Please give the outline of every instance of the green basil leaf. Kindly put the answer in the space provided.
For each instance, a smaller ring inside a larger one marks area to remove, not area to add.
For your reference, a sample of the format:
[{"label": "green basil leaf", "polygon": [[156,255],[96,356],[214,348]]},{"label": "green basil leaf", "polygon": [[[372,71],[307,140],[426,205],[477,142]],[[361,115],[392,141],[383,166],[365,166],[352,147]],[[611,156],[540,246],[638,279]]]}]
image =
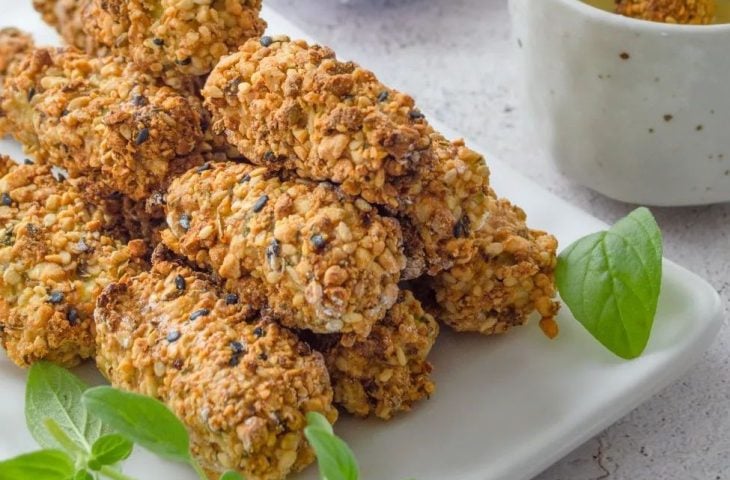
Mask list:
[{"label": "green basil leaf", "polygon": [[65,434],[80,448],[87,451],[92,443],[101,436],[109,431],[99,419],[89,414],[81,401],[81,396],[88,386],[69,371],[53,364],[45,362],[37,362],[30,368],[26,389],[25,413],[27,426],[34,439],[44,448],[59,448],[63,447],[47,430],[44,422],[48,419],[54,420]]},{"label": "green basil leaf", "polygon": [[607,231],[596,233],[580,239],[565,249],[559,256],[556,271],[556,281],[561,297],[577,320],[602,344],[613,353],[625,359],[637,358],[644,351],[649,339],[657,307],[662,277],[662,238],[660,229],[650,211],[645,208],[638,208],[622,219]]},{"label": "green basil leaf", "polygon": [[306,416],[307,421],[309,426],[313,427],[320,428],[328,432],[329,434],[334,435],[332,426],[325,416],[318,412],[308,412]]},{"label": "green basil leaf", "polygon": [[81,470],[77,472],[73,478],[73,480],[94,480],[94,477],[86,470]]},{"label": "green basil leaf", "polygon": [[133,450],[133,443],[129,440],[122,436],[117,434],[112,434],[99,438],[92,447],[92,456],[88,463],[90,469],[98,471],[103,465],[113,465],[127,459],[131,454]]},{"label": "green basil leaf", "polygon": [[228,471],[221,475],[221,476],[219,480],[243,480],[243,477],[238,473],[234,471]]},{"label": "green basil leaf", "polygon": [[322,420],[327,421],[319,414],[309,412],[307,416],[309,426],[304,431],[306,437],[315,452],[321,477],[326,480],[359,480],[359,469],[354,454],[347,444],[332,433],[331,425],[327,422],[328,427],[323,427]]},{"label": "green basil leaf", "polygon": [[5,480],[67,480],[73,476],[75,471],[72,459],[66,453],[56,450],[42,450],[18,456],[0,463],[0,479]]},{"label": "green basil leaf", "polygon": [[90,412],[97,416],[110,425],[117,431],[151,452],[170,460],[189,463],[190,459],[188,434],[184,426],[164,404],[153,398],[108,387],[97,387],[87,390],[83,395],[83,402]]}]

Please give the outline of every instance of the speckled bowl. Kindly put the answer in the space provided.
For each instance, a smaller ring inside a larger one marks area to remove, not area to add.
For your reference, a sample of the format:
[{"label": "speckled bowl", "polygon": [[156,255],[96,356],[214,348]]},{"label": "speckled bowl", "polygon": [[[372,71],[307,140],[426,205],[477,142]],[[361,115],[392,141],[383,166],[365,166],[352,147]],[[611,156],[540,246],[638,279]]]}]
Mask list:
[{"label": "speckled bowl", "polygon": [[525,106],[533,127],[537,145],[547,148],[560,170],[577,182],[615,199],[633,203],[667,206],[707,204],[730,201],[730,25],[694,26],[672,25],[635,20],[600,10],[576,0],[510,0],[515,39],[522,68]]}]

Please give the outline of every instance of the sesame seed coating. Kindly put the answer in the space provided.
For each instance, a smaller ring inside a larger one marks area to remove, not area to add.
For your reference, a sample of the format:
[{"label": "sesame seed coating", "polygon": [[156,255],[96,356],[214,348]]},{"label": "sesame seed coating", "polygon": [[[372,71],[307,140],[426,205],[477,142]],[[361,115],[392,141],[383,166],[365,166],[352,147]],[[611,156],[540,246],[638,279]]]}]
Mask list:
[{"label": "sesame seed coating", "polygon": [[35,46],[32,37],[28,34],[14,27],[0,28],[0,91],[5,77],[15,65],[19,64],[25,54]]},{"label": "sesame seed coating", "polygon": [[714,22],[716,10],[716,0],[616,0],[616,12],[620,14],[634,18],[658,22],[678,24],[710,24]]},{"label": "sesame seed coating", "polygon": [[[165,184],[169,177],[204,161],[200,152],[211,150],[201,126],[207,115],[197,97],[160,84],[159,80],[135,71],[121,59],[109,57],[93,58],[72,50],[43,48],[34,50],[25,57],[13,75],[7,76],[0,104],[4,118],[0,126],[4,132],[12,134],[36,160],[65,168],[72,177],[87,176],[98,189],[123,193],[133,200],[141,200]],[[136,100],[141,94],[148,100],[142,104]]]},{"label": "sesame seed coating", "polygon": [[542,318],[540,325],[544,330],[547,324],[553,324],[559,305],[554,299],[555,291],[553,274],[557,261],[556,256],[557,240],[545,232],[527,229],[525,222],[526,217],[523,211],[503,199],[498,199],[492,194],[487,197],[489,214],[473,240],[473,247],[477,250],[469,262],[455,265],[428,280],[435,294],[437,305],[434,316],[458,331],[473,331],[488,335],[506,332],[510,327],[523,324],[527,321],[529,314],[536,310]]},{"label": "sesame seed coating", "polygon": [[[362,200],[349,201],[329,184],[318,184],[301,180],[286,181],[269,175],[265,168],[245,164],[213,163],[210,170],[199,173],[193,170],[174,180],[167,193],[167,222],[170,228],[163,233],[163,241],[171,249],[203,267],[210,268],[226,281],[229,291],[239,291],[239,279],[251,279],[284,325],[297,328],[306,328],[321,333],[354,332],[365,337],[374,323],[381,319],[396,300],[399,274],[405,265],[399,225],[394,219],[380,216],[375,208]],[[319,234],[327,243],[319,249],[310,239]],[[189,229],[182,228],[179,220],[184,215],[189,216]],[[245,174],[251,178],[247,183],[238,182]],[[269,198],[263,206],[260,198]]]},{"label": "sesame seed coating", "polygon": [[207,75],[221,57],[234,50],[248,39],[260,36],[266,28],[266,22],[259,18],[262,0],[34,0],[34,5],[42,14],[45,21],[56,28],[67,43],[93,55],[102,55],[110,53],[130,59],[140,69],[175,82],[176,77]]},{"label": "sesame seed coating", "polygon": [[[368,202],[396,207],[398,193],[394,184],[395,179],[409,175],[428,164],[429,126],[421,116],[413,117],[414,103],[411,97],[386,87],[370,72],[351,62],[338,61],[332,49],[299,41],[291,41],[286,37],[275,37],[268,47],[258,40],[249,40],[235,53],[222,59],[210,75],[203,90],[206,105],[213,114],[214,129],[225,132],[229,140],[247,158],[254,163],[295,172],[300,177],[318,181],[325,180],[340,184],[345,194],[362,196]],[[383,91],[390,92],[384,99]]]},{"label": "sesame seed coating", "polygon": [[436,388],[430,377],[431,365],[426,359],[437,338],[439,327],[433,317],[424,311],[419,302],[410,291],[402,291],[397,302],[388,312],[384,319],[373,327],[371,334],[365,340],[346,335],[333,345],[323,350],[334,389],[335,403],[357,416],[367,416],[372,414],[383,419],[390,419],[395,413],[409,411],[414,403],[431,395]]},{"label": "sesame seed coating", "polygon": [[0,157],[0,190],[7,192],[13,200],[12,205],[0,205],[0,343],[14,362],[24,368],[39,360],[46,360],[70,367],[94,355],[94,331],[92,315],[96,299],[106,285],[127,275],[133,275],[146,268],[144,244],[138,240],[127,244],[114,238],[110,231],[117,219],[92,204],[85,202],[80,193],[72,184],[55,180],[47,167],[36,165],[17,165],[7,157]]},{"label": "sesame seed coating", "polygon": [[[99,300],[95,316],[97,328],[97,365],[113,386],[159,398],[181,419],[190,434],[192,454],[213,479],[232,468],[251,480],[279,480],[313,462],[314,456],[303,435],[307,411],[321,412],[333,423],[338,415],[332,404],[333,393],[322,356],[298,340],[291,332],[275,323],[263,320],[253,311],[244,306],[247,302],[229,305],[225,302],[225,293],[217,288],[210,278],[177,262],[157,258],[152,270],[108,287]],[[200,308],[210,309],[210,314],[190,323],[187,317]],[[185,278],[188,287],[183,293],[176,288],[175,279],[179,274]],[[266,335],[257,337],[253,329],[265,327]]]}]

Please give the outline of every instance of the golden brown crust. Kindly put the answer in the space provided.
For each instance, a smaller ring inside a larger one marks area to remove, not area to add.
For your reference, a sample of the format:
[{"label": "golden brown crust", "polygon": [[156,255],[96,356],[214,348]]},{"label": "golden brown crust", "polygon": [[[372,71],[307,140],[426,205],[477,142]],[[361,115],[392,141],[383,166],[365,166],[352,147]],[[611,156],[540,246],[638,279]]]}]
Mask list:
[{"label": "golden brown crust", "polygon": [[38,360],[48,360],[70,367],[94,355],[94,328],[92,315],[96,298],[105,286],[129,274],[133,275],[146,268],[144,244],[136,240],[127,244],[112,237],[118,219],[84,200],[78,189],[68,182],[56,180],[47,167],[35,165],[17,165],[6,157],[0,157],[0,281],[0,343],[18,366],[26,367]]},{"label": "golden brown crust", "polygon": [[487,198],[489,214],[486,221],[474,239],[475,254],[469,262],[457,265],[428,280],[434,292],[437,305],[434,316],[458,331],[474,331],[486,334],[503,333],[513,326],[523,324],[527,321],[529,314],[536,310],[543,319],[541,325],[552,323],[559,305],[554,299],[555,291],[553,274],[556,263],[557,240],[545,232],[528,229],[525,223],[526,217],[523,211],[503,199],[497,199],[492,192]]},{"label": "golden brown crust", "polygon": [[381,319],[396,300],[399,274],[405,265],[399,224],[394,220],[380,216],[372,206],[363,200],[348,201],[330,184],[318,184],[301,180],[285,181],[271,175],[262,167],[230,163],[208,165],[188,172],[174,181],[167,193],[167,222],[170,230],[163,232],[163,240],[168,247],[199,265],[213,270],[233,288],[239,288],[240,279],[252,278],[272,310],[286,326],[310,329],[319,333],[353,332],[366,337],[374,323]]},{"label": "golden brown crust", "polygon": [[1,106],[6,121],[4,126],[38,161],[64,167],[72,177],[87,176],[93,185],[105,192],[120,192],[135,200],[141,200],[165,184],[170,176],[202,162],[201,152],[212,150],[205,142],[203,127],[207,116],[195,95],[161,85],[158,80],[131,69],[122,59],[109,57],[93,58],[72,50],[44,48],[34,50],[21,63],[16,74],[7,77]]},{"label": "golden brown crust", "polygon": [[42,14],[45,21],[56,28],[67,43],[93,55],[105,55],[109,53],[127,58],[134,62],[138,68],[173,83],[182,77],[207,75],[221,57],[234,50],[248,39],[260,36],[266,28],[266,22],[260,18],[261,0],[216,0],[208,1],[172,0],[34,0],[34,5]]},{"label": "golden brown crust", "polygon": [[338,414],[331,404],[333,395],[323,358],[283,327],[260,318],[246,306],[249,302],[243,296],[234,302],[205,275],[195,272],[178,262],[157,259],[151,272],[109,286],[99,300],[95,316],[97,325],[98,365],[114,386],[152,396],[166,403],[190,431],[192,453],[204,469],[218,474],[229,469],[237,470],[251,480],[279,480],[313,462],[314,457],[303,435],[307,411],[321,412],[333,423]]},{"label": "golden brown crust", "polygon": [[18,64],[27,52],[34,48],[34,43],[32,37],[28,34],[14,27],[6,27],[0,29],[0,90],[2,87],[2,83],[5,77],[14,65]]},{"label": "golden brown crust", "polygon": [[616,0],[616,12],[630,17],[658,22],[678,24],[710,24],[715,21],[716,7],[716,0]]},{"label": "golden brown crust", "polygon": [[396,207],[398,194],[394,181],[400,177],[411,175],[428,164],[430,127],[415,106],[412,98],[389,88],[380,83],[373,74],[351,62],[338,62],[333,51],[328,48],[280,37],[266,40],[248,40],[238,52],[223,58],[210,75],[203,90],[207,107],[212,111],[215,130],[225,132],[229,140],[247,158],[254,163],[272,168],[289,170],[304,178],[331,181],[340,185],[345,194],[362,197],[369,202]]},{"label": "golden brown crust", "polygon": [[[425,312],[411,292],[402,290],[398,301],[388,312],[385,318],[373,327],[371,334],[365,340],[346,335],[333,345],[323,350],[334,388],[335,402],[354,415],[365,417],[372,414],[387,420],[397,413],[410,410],[414,403],[431,395],[436,388],[430,377],[431,365],[426,359],[435,341],[439,331],[438,325],[432,316]],[[328,343],[328,339],[319,337],[320,342]]]}]

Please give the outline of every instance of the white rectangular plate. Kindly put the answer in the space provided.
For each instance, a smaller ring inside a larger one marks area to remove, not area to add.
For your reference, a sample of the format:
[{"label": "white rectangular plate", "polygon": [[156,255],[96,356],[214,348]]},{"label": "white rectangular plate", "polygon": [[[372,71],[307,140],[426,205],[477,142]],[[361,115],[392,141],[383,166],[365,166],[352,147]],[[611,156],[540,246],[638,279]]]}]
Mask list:
[{"label": "white rectangular plate", "polygon": [[[550,342],[534,324],[498,338],[452,334],[445,329],[432,354],[438,392],[406,415],[387,423],[376,420],[361,421],[343,416],[335,430],[349,442],[360,461],[363,479],[394,480],[410,478],[421,480],[462,479],[466,480],[529,479],[677,379],[707,349],[723,321],[719,296],[703,279],[669,261],[664,262],[663,290],[653,333],[644,356],[628,363],[613,356],[588,335],[564,307],[558,320],[562,331],[557,339]],[[505,165],[490,159],[495,190],[526,209],[531,226],[553,232],[563,247],[585,234],[606,228],[605,224],[550,193]],[[25,427],[23,413],[25,374],[4,357],[0,359],[0,426],[0,459],[37,448]],[[194,475],[185,468],[161,461],[139,450],[126,465],[126,471],[140,480],[163,478],[194,480]],[[4,10],[1,25],[15,25],[34,33],[39,42],[59,42],[28,5],[32,2],[1,1]],[[269,8],[264,13],[272,33],[285,33],[297,39],[307,36]],[[0,151],[22,159],[18,145],[8,140],[0,141]],[[80,370],[92,383],[102,381],[90,366]],[[316,479],[316,470],[312,467],[298,478]],[[441,127],[446,135],[456,136]],[[478,140],[467,143],[477,147]]]}]

